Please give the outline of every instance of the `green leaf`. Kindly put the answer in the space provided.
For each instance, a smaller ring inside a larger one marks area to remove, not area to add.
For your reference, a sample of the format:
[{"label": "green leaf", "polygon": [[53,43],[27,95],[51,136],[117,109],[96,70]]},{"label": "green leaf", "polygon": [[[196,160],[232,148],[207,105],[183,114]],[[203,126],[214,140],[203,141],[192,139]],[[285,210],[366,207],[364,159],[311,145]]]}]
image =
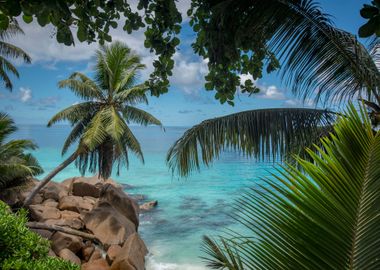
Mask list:
[{"label": "green leaf", "polygon": [[25,15],[25,13],[22,17],[25,23],[29,23],[28,24],[32,22],[33,20],[33,16]]}]

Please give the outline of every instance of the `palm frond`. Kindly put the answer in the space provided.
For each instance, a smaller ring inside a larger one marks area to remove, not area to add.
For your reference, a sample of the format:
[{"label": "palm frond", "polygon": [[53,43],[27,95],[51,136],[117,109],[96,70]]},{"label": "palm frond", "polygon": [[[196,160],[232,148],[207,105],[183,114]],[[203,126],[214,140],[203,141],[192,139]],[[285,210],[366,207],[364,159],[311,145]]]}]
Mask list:
[{"label": "palm frond", "polygon": [[209,165],[211,161],[219,157],[221,152],[228,149],[238,150],[247,156],[251,156],[261,160],[276,160],[288,154],[293,150],[294,142],[305,145],[320,135],[320,127],[328,125],[334,120],[335,114],[327,110],[292,108],[283,108],[279,109],[267,109],[246,111],[204,121],[188,130],[185,133],[170,149],[167,156],[167,161],[173,172],[177,171],[180,175],[185,176],[189,174],[193,169],[199,169],[201,163]]},{"label": "palm frond", "polygon": [[58,83],[58,87],[60,88],[64,88],[68,87],[75,94],[79,97],[85,100],[93,100],[95,99],[100,100],[104,99],[104,97],[101,91],[96,84],[96,83],[83,74],[79,72],[74,72],[68,79],[62,80]]},{"label": "palm frond", "polygon": [[139,103],[143,103],[148,104],[148,100],[146,96],[146,93],[148,89],[147,85],[143,83],[124,90],[118,92],[113,98],[121,103],[126,103],[130,105],[134,105]]},{"label": "palm frond", "polygon": [[100,103],[91,101],[86,101],[88,102],[78,103],[80,104],[75,104],[59,112],[55,115],[49,120],[48,125],[49,127],[54,124],[60,121],[64,121],[66,120],[72,123],[76,123],[82,119],[88,117],[86,116],[90,115],[100,107]]},{"label": "palm frond", "polygon": [[285,83],[296,94],[305,99],[310,97],[327,102],[347,100],[360,95],[372,101],[380,101],[379,96],[380,74],[369,53],[363,45],[351,34],[334,27],[329,15],[322,12],[318,2],[311,0],[300,0],[236,1],[224,0],[222,1],[208,1],[203,5],[210,5],[210,19],[202,22],[205,33],[198,40],[203,46],[200,51],[206,50],[210,61],[208,66],[213,67],[230,64],[231,68],[237,73],[242,71],[241,57],[244,53],[252,64],[246,68],[258,78],[262,78],[261,66],[257,67],[256,61],[267,64],[267,69],[272,70],[273,55],[279,59],[281,67],[281,73]]},{"label": "palm frond", "polygon": [[162,127],[162,124],[159,120],[149,113],[141,109],[135,107],[129,106],[127,106],[121,110],[123,117],[128,121],[129,121],[146,126],[149,125],[157,125]]},{"label": "palm frond", "polygon": [[[378,239],[380,235],[380,215],[378,206],[380,202],[380,165],[380,132],[373,132],[369,118],[362,107],[359,114],[351,104],[344,117],[339,118],[334,128],[334,136],[322,139],[323,149],[317,146],[318,154],[308,150],[313,162],[298,158],[303,170],[302,172],[288,165],[277,171],[271,178],[263,179],[262,183],[244,193],[235,207],[236,218],[246,229],[243,235],[235,233],[235,237],[222,238],[222,243],[206,242],[205,247],[209,252],[209,266],[215,269],[353,269],[380,269],[380,243]],[[243,267],[231,268],[218,266],[231,262],[230,252],[236,252],[243,263]]]}]

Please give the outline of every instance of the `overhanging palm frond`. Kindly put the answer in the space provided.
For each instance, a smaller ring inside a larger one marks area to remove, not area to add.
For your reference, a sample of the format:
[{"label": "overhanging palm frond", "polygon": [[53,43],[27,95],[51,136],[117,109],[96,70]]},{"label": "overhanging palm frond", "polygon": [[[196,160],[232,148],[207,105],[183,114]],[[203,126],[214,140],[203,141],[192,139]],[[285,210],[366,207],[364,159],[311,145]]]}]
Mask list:
[{"label": "overhanging palm frond", "polygon": [[31,57],[24,51],[20,48],[11,44],[4,41],[18,34],[23,34],[22,30],[19,26],[16,20],[12,20],[7,29],[5,30],[0,30],[0,78],[3,82],[6,89],[12,90],[13,86],[12,81],[11,81],[7,72],[11,73],[17,77],[19,77],[18,71],[5,57],[16,58],[22,58],[25,63],[31,63]]},{"label": "overhanging palm frond", "polygon": [[206,1],[204,5],[210,5],[210,19],[203,22],[206,33],[197,41],[203,43],[206,50],[212,66],[231,64],[240,73],[242,64],[241,55],[246,53],[248,49],[252,49],[252,55],[246,54],[253,67],[250,72],[259,78],[263,75],[257,72],[256,61],[261,62],[266,55],[269,71],[273,68],[273,55],[280,59],[281,71],[285,84],[289,86],[295,94],[303,98],[315,97],[318,101],[322,99],[327,102],[345,100],[358,96],[364,97],[371,101],[380,101],[378,88],[380,80],[380,74],[365,47],[356,40],[355,36],[333,26],[329,15],[323,13],[317,1],[311,0],[247,0],[237,1],[224,0],[220,1]]},{"label": "overhanging palm frond", "polygon": [[199,169],[201,162],[206,165],[219,156],[222,151],[227,149],[240,150],[244,155],[252,156],[258,159],[264,160],[281,158],[292,151],[292,146],[295,141],[299,145],[307,145],[320,135],[320,127],[328,125],[334,120],[335,114],[327,110],[292,108],[281,108],[279,109],[267,109],[246,111],[204,121],[188,130],[185,133],[170,149],[167,156],[167,161],[173,172],[177,171],[180,175],[185,176],[189,174],[193,169]]},{"label": "overhanging palm frond", "polygon": [[[380,269],[380,244],[378,240],[380,235],[380,178],[380,132],[374,133],[371,127],[370,120],[362,108],[359,114],[351,104],[346,114],[348,117],[340,118],[335,126],[335,135],[323,139],[324,150],[318,148],[319,154],[309,151],[314,162],[298,159],[303,168],[302,172],[291,166],[285,166],[270,178],[263,179],[263,183],[243,194],[235,208],[238,221],[248,229],[244,234],[234,234],[223,239],[224,245],[206,238],[205,248],[209,255],[209,266],[215,269],[346,269]],[[238,254],[243,263],[244,267],[231,268],[227,267],[231,260],[228,256],[219,256],[231,250]]]}]

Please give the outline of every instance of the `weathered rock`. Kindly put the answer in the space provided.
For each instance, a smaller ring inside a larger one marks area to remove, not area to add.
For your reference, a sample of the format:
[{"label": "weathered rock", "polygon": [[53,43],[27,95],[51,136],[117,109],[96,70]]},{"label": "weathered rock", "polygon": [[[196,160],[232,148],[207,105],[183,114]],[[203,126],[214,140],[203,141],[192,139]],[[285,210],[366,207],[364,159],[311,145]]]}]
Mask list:
[{"label": "weathered rock", "polygon": [[123,190],[123,186],[122,185],[118,183],[114,180],[111,178],[109,178],[105,180],[104,183],[105,184],[110,184],[114,187],[118,189]]},{"label": "weathered rock", "polygon": [[61,216],[60,212],[57,208],[41,205],[30,205],[29,208],[29,212],[32,219],[37,221],[41,221],[49,219],[59,219]]},{"label": "weathered rock", "polygon": [[76,253],[81,249],[83,245],[83,241],[80,237],[60,232],[55,232],[51,238],[53,251],[57,254],[63,249],[67,248],[68,249],[75,253]]},{"label": "weathered rock", "polygon": [[48,199],[44,201],[43,200],[42,205],[52,207],[57,208],[58,204],[58,202],[52,199]]},{"label": "weathered rock", "polygon": [[[17,207],[21,206],[25,199],[28,194],[38,181],[34,179],[29,179],[31,180],[27,180],[25,184],[21,187],[0,190],[0,200],[4,201],[7,204],[11,207]],[[42,197],[38,195],[34,197],[31,204],[37,204],[41,203]]]},{"label": "weathered rock", "polygon": [[88,262],[95,249],[94,245],[89,241],[87,241],[85,245],[82,249],[81,252],[83,260],[87,262],[87,260]]},{"label": "weathered rock", "polygon": [[63,210],[67,210],[77,212],[79,213],[84,210],[84,211],[88,211],[92,209],[94,204],[92,203],[93,202],[82,197],[69,195],[69,196],[62,197],[59,201],[58,209]]},{"label": "weathered rock", "polygon": [[99,200],[101,202],[107,202],[115,208],[119,212],[135,224],[135,228],[137,232],[139,222],[139,208],[137,203],[125,193],[120,189],[116,188],[110,184],[105,184],[102,189],[101,194]]},{"label": "weathered rock", "polygon": [[97,248],[96,247],[92,254],[89,260],[90,261],[92,261],[100,259],[103,257],[102,254],[102,252]]},{"label": "weathered rock", "polygon": [[63,186],[64,184],[65,188],[66,186],[69,192],[69,195],[71,195],[72,185],[73,181],[78,177],[72,177],[74,178],[70,178],[63,181],[61,183]]},{"label": "weathered rock", "polygon": [[52,200],[58,201],[63,197],[68,195],[68,188],[65,186],[59,183],[53,182],[49,182],[41,191],[45,200],[50,199],[54,199]]},{"label": "weathered rock", "polygon": [[102,259],[97,259],[83,264],[81,268],[81,270],[109,270],[110,268],[106,260]]},{"label": "weathered rock", "polygon": [[145,257],[148,251],[143,241],[136,232],[135,234],[129,236],[127,240],[124,244],[119,254],[114,261],[111,266],[111,270],[145,270]]},{"label": "weathered rock", "polygon": [[81,215],[77,212],[66,210],[64,210],[60,212],[61,214],[61,218],[66,219],[76,218],[80,218]]},{"label": "weathered rock", "polygon": [[158,205],[158,201],[156,200],[154,201],[147,202],[139,206],[140,210],[144,211],[148,211],[152,209]]},{"label": "weathered rock", "polygon": [[57,256],[53,250],[51,249],[49,249],[48,254],[48,256],[53,257],[57,257]]},{"label": "weathered rock", "polygon": [[99,201],[91,212],[85,213],[82,218],[85,224],[85,227],[91,231],[104,245],[109,246],[115,244],[122,244],[129,236],[135,232],[135,224],[133,223],[127,218],[118,211],[111,205],[105,201],[101,202]]},{"label": "weathered rock", "polygon": [[103,179],[99,178],[96,176],[92,177],[83,177],[77,178],[73,181],[72,186],[72,194],[76,196],[91,196],[97,198],[99,197],[100,193],[102,187],[104,182]]},{"label": "weathered rock", "polygon": [[66,248],[65,248],[61,250],[60,251],[58,254],[59,257],[63,259],[79,265],[81,264],[81,261],[79,257],[75,255],[72,251]]},{"label": "weathered rock", "polygon": [[39,229],[35,229],[31,228],[30,230],[38,234],[42,237],[48,239],[50,239],[53,233],[54,232],[48,231],[50,230]]},{"label": "weathered rock", "polygon": [[120,247],[122,246],[116,245],[112,245],[108,248],[107,253],[107,260],[111,265],[112,263],[119,254],[122,248]]},{"label": "weathered rock", "polygon": [[78,230],[82,229],[84,226],[84,225],[83,221],[79,218],[68,218],[64,219],[63,218],[59,219],[52,219],[46,220],[43,222],[49,225],[55,225],[63,227],[69,227]]}]

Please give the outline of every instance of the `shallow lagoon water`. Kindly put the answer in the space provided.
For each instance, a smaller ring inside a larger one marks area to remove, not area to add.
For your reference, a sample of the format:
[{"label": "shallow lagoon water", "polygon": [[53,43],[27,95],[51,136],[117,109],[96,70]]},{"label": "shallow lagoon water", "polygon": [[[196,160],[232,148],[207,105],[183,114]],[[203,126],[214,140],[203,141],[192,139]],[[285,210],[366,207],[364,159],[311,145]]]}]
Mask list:
[{"label": "shallow lagoon water", "polygon": [[[231,206],[234,202],[245,189],[259,183],[261,177],[269,175],[273,170],[273,163],[255,162],[244,157],[240,153],[226,152],[209,168],[202,168],[201,172],[196,172],[186,179],[180,179],[173,177],[165,162],[166,153],[172,143],[182,135],[186,128],[178,127],[167,127],[165,133],[159,127],[132,127],[133,131],[141,143],[144,154],[145,164],[132,157],[129,168],[121,170],[120,175],[112,175],[114,179],[121,183],[126,183],[134,187],[126,191],[134,195],[144,194],[146,200],[158,200],[158,207],[152,211],[141,215],[140,220],[140,232],[148,247],[150,252],[147,264],[147,270],[199,270],[206,269],[204,262],[200,257],[204,255],[201,250],[202,235],[218,236],[227,228],[239,230],[239,227],[230,216],[232,210]],[[33,124],[32,126],[20,126],[14,137],[33,139],[40,147],[34,153],[47,173],[63,160],[60,153],[65,138],[70,131],[70,126],[57,126],[50,128]],[[80,174],[73,164],[56,176],[55,180],[60,181]]]}]

